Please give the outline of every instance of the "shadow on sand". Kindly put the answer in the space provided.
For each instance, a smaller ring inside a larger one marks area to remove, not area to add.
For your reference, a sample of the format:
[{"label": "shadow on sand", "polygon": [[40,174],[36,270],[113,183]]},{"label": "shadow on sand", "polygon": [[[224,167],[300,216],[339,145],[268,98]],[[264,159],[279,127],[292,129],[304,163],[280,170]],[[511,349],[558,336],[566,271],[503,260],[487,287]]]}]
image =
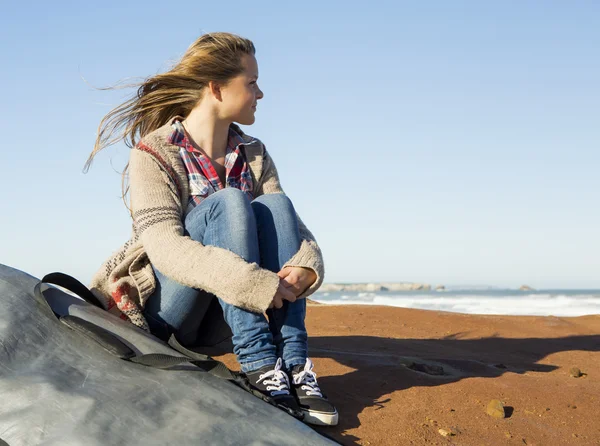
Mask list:
[{"label": "shadow on sand", "polygon": [[584,351],[600,351],[600,335],[577,336],[557,338],[526,338],[522,339],[493,337],[477,339],[459,339],[460,333],[441,339],[395,339],[365,336],[323,337],[310,337],[310,357],[330,358],[356,370],[343,376],[320,377],[319,382],[327,392],[329,398],[334,401],[340,413],[340,424],[332,428],[316,428],[345,445],[356,444],[358,438],[343,433],[360,425],[358,416],[365,408],[373,406],[384,407],[387,400],[381,400],[382,396],[415,386],[424,387],[443,385],[472,377],[497,377],[509,372],[522,374],[529,371],[548,372],[555,370],[557,366],[536,363],[552,353],[575,350]]}]

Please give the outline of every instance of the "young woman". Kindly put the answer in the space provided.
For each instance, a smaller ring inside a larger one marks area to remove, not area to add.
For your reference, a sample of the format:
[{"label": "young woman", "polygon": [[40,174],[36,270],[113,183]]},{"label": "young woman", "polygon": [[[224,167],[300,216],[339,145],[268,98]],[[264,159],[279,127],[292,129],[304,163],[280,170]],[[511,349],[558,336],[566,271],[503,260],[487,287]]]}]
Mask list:
[{"label": "young woman", "polygon": [[254,124],[258,101],[264,96],[258,85],[258,69],[253,42],[230,33],[210,33],[197,38],[173,69],[144,80],[133,98],[112,110],[101,122],[95,146],[86,165],[86,169],[98,151],[122,139],[132,148],[128,165],[130,206],[133,223],[131,237],[102,267],[92,280],[92,292],[104,302],[107,309],[165,340],[173,335],[185,345],[194,345],[207,325],[218,332],[218,322],[209,309],[217,304],[218,314],[230,328],[234,350],[241,367],[254,387],[283,404],[304,411],[306,423],[337,425],[338,412],[320,390],[312,364],[307,354],[307,334],[305,326],[306,300],[322,283],[324,271],[322,255],[314,237],[297,215],[289,198],[283,193],[274,163],[262,142],[244,133],[235,123],[249,125]]}]

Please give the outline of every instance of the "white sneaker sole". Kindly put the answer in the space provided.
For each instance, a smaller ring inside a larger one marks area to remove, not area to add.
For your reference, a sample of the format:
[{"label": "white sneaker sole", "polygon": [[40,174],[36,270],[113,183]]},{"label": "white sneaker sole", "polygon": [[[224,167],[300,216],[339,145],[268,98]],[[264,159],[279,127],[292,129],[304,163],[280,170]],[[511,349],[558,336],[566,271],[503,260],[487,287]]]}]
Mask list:
[{"label": "white sneaker sole", "polygon": [[332,413],[313,411],[302,410],[304,417],[303,421],[308,424],[318,425],[325,426],[334,426],[338,424],[338,412]]}]

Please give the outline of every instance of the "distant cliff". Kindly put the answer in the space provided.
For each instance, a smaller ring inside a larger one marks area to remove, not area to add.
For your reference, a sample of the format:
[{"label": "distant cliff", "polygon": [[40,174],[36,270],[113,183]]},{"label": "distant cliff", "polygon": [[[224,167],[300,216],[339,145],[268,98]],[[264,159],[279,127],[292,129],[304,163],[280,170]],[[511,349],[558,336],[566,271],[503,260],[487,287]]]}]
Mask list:
[{"label": "distant cliff", "polygon": [[343,291],[366,292],[391,291],[414,291],[421,290],[426,291],[431,290],[431,285],[418,283],[362,283],[350,284],[328,283],[322,285],[319,289],[320,292],[334,292]]}]

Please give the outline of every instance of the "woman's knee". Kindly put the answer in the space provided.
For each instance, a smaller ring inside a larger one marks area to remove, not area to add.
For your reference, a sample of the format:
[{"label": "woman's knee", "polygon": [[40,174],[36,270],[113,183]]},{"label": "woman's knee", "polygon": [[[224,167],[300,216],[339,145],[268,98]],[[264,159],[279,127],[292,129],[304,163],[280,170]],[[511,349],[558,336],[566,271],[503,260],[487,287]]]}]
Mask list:
[{"label": "woman's knee", "polygon": [[284,212],[287,212],[295,215],[294,207],[290,199],[285,194],[281,193],[275,194],[268,194],[262,195],[252,201],[252,206],[255,212],[267,209],[274,213],[280,214]]},{"label": "woman's knee", "polygon": [[216,192],[209,213],[209,220],[212,221],[236,231],[255,230],[255,216],[249,200],[245,193],[238,189],[234,188],[227,188]]},{"label": "woman's knee", "polygon": [[211,222],[219,221],[219,223],[240,225],[253,224],[254,216],[250,201],[244,192],[235,188],[226,188],[213,193],[208,197],[199,205],[189,213],[185,220],[185,227],[192,238],[197,239],[200,232],[204,232],[199,228],[204,228]]},{"label": "woman's knee", "polygon": [[231,212],[246,212],[250,207],[250,201],[245,192],[233,187],[227,187],[229,188],[222,189],[214,193],[207,198],[211,200],[211,206],[213,209],[220,208],[225,209]]},{"label": "woman's knee", "polygon": [[298,222],[296,213],[293,205],[290,199],[284,194],[267,194],[259,197],[252,202],[252,207],[256,219],[257,227],[261,228],[262,232],[268,234],[277,234],[279,239],[286,234],[288,234],[299,240]]}]

